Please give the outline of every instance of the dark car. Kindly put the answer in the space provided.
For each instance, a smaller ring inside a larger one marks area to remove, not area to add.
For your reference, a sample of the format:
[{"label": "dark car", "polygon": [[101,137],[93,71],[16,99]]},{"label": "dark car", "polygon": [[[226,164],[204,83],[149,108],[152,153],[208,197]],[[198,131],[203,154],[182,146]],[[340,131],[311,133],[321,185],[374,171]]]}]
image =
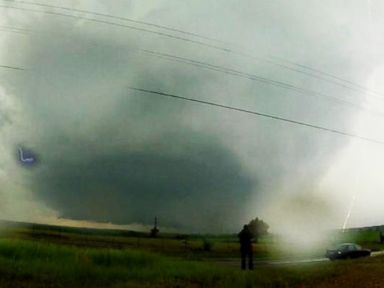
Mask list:
[{"label": "dark car", "polygon": [[339,245],[334,249],[327,249],[325,256],[331,260],[340,259],[346,259],[364,257],[370,256],[371,252],[370,250],[366,249],[364,249],[360,246],[356,244],[352,243],[344,243]]}]

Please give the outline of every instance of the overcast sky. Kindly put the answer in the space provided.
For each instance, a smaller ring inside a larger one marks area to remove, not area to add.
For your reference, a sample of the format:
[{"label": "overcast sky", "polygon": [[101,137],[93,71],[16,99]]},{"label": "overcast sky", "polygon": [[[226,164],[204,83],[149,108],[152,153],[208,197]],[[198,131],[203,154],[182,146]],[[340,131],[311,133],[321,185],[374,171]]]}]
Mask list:
[{"label": "overcast sky", "polygon": [[[170,0],[156,1],[102,0],[21,2],[0,0],[0,64],[24,68],[20,70],[0,68],[0,217],[6,219],[76,225],[106,223],[134,227],[151,224],[156,215],[162,225],[174,229],[196,232],[234,232],[255,216],[265,219],[274,231],[289,231],[294,223],[297,233],[308,233],[311,227],[332,228],[384,224],[382,171],[384,167],[384,146],[311,128],[234,111],[131,90],[131,87],[153,90],[259,112],[383,141],[384,54],[384,4],[380,1],[281,1],[220,1],[214,0],[184,1]],[[17,162],[18,147],[30,148],[40,159],[34,167],[24,167]],[[42,3],[70,9],[43,7]],[[100,14],[87,14],[79,10],[93,11]],[[114,19],[101,14],[119,16]]]}]

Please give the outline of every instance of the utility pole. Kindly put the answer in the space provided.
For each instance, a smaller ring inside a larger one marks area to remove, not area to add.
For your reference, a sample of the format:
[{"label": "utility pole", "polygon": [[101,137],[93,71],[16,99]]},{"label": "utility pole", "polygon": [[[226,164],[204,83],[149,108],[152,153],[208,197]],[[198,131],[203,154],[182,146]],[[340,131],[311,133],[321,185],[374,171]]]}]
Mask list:
[{"label": "utility pole", "polygon": [[151,237],[156,238],[158,235],[160,231],[157,226],[158,222],[157,224],[157,217],[156,215],[154,223],[154,227],[151,229],[150,234]]}]

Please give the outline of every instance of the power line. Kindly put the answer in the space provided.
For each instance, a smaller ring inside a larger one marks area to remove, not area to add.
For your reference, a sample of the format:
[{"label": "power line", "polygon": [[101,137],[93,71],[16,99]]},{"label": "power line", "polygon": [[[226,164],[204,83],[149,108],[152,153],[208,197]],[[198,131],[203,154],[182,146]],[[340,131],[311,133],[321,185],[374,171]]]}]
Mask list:
[{"label": "power line", "polygon": [[[322,71],[303,65],[288,61],[283,59],[283,61],[297,67],[307,69],[304,70],[291,67],[273,60],[280,58],[271,56],[267,59],[266,57],[258,57],[244,52],[209,44],[207,43],[156,31],[146,29],[107,21],[83,17],[55,12],[36,10],[11,6],[0,6],[0,7],[39,13],[68,17],[117,26],[144,32],[151,33],[166,37],[188,42],[240,56],[253,59],[258,61],[262,61],[285,69],[299,73],[328,82],[332,83],[341,87],[349,89],[357,92],[361,92],[361,90],[370,95],[383,99],[384,95],[360,85]],[[128,18],[81,9],[77,9],[40,3],[35,3],[27,1],[7,0],[3,0],[3,1],[20,4],[52,8],[75,12],[79,12],[91,15],[100,16],[127,21],[150,26],[176,32],[201,38],[202,39],[224,43],[226,42],[223,41],[207,37],[200,34],[190,32],[162,25],[155,24],[147,22],[135,20]],[[311,70],[311,71],[327,77],[323,77],[307,71],[306,70]],[[354,86],[352,87],[345,84],[347,83]]]},{"label": "power line", "polygon": [[[384,99],[384,95],[381,93],[361,85],[334,75],[309,66],[298,63],[284,59],[280,57],[273,56],[269,56],[269,58],[284,62],[288,64],[296,66],[313,72],[324,76],[326,77],[322,77],[316,74],[316,76],[319,79],[333,83],[341,87],[347,88],[360,93],[363,92],[380,99],[382,100]],[[315,75],[311,73],[310,73],[306,75]],[[334,80],[332,80],[328,79],[330,78]],[[297,71],[301,71],[303,70],[299,70]]]},{"label": "power line", "polygon": [[[143,49],[142,52],[148,53],[162,57],[170,58],[178,62],[186,63],[192,65],[202,68],[208,69],[232,75],[234,76],[246,78],[254,81],[258,81],[267,84],[282,88],[288,89],[302,94],[309,95],[307,94],[322,96],[331,99],[340,103],[354,107],[357,109],[365,110],[378,115],[383,116],[384,114],[380,112],[375,110],[369,109],[360,105],[350,102],[338,97],[328,95],[311,90],[298,87],[291,84],[262,77],[246,73],[232,69],[210,64],[208,63],[186,58],[181,57],[173,55],[161,53]],[[66,15],[70,17],[72,15]],[[6,68],[11,68],[10,66]]]},{"label": "power line", "polygon": [[6,2],[19,3],[29,5],[44,7],[64,10],[67,11],[78,12],[82,13],[96,16],[100,16],[113,19],[125,21],[129,22],[148,26],[162,29],[183,34],[211,41],[219,42],[224,44],[224,41],[210,37],[204,35],[167,26],[148,22],[144,21],[136,20],[131,18],[118,16],[110,14],[103,13],[82,9],[71,8],[62,6],[58,6],[42,3],[31,2],[27,1],[9,0],[2,0]]},{"label": "power line", "polygon": [[[172,35],[165,33],[150,30],[106,21],[75,16],[56,12],[36,10],[6,6],[7,7],[1,6],[0,7],[15,9],[24,11],[28,11],[61,16],[90,21],[127,28],[144,32],[151,33],[184,41],[190,42],[231,53],[236,53],[235,51],[225,48],[186,38]],[[322,96],[328,98],[335,98],[337,102],[356,107],[356,108],[365,110],[382,116],[383,113],[358,105],[337,97],[325,95],[325,94],[302,88],[282,82],[264,78],[257,76],[244,73],[238,71],[222,70],[221,72],[237,76],[244,77],[276,86],[292,90],[304,94],[309,94]],[[292,70],[291,68],[285,65],[268,60],[267,62]],[[294,71],[302,73],[324,80],[324,79],[315,75],[306,73],[300,70],[294,69],[293,70]],[[237,54],[259,60],[261,58],[238,52]],[[213,69],[217,71],[217,67],[212,67],[212,65],[207,65],[203,68],[209,69]],[[57,8],[62,9],[66,7],[60,7],[49,5],[52,8]],[[193,65],[202,67],[199,63],[194,63]],[[66,8],[68,10],[73,10],[72,8]],[[2,0],[6,2],[10,0]],[[27,2],[25,1],[17,1],[20,2]],[[351,89],[351,87],[346,87]]]},{"label": "power line", "polygon": [[[360,105],[347,101],[345,99],[333,96],[331,96],[311,90],[298,87],[287,83],[266,78],[251,74],[220,66],[211,64],[204,62],[163,53],[142,49],[143,52],[165,59],[170,59],[178,62],[196,66],[196,67],[203,68],[239,77],[246,78],[250,80],[257,81],[278,87],[292,90],[302,94],[309,94],[316,95],[324,97],[331,99],[336,99],[336,102],[347,105],[355,107],[356,109],[360,109],[365,110],[378,115],[383,116],[384,114],[380,112],[375,110],[369,109]],[[29,32],[30,30],[6,26],[7,28],[12,29],[24,30]]]},{"label": "power line", "polygon": [[[266,78],[251,74],[220,66],[214,65],[208,63],[186,58],[181,57],[169,54],[161,53],[153,51],[142,49],[143,52],[163,58],[168,59],[182,63],[193,65],[197,67],[208,69],[220,72],[261,82],[273,85],[279,87],[289,89],[301,93],[317,95],[322,96],[327,98],[331,98],[338,99],[337,102],[346,104],[347,105],[354,106],[355,108],[365,110],[383,116],[384,114],[378,111],[367,108],[345,100],[339,97],[331,96],[321,93],[307,89],[302,88],[287,83]],[[25,34],[30,32],[31,30],[28,29],[18,28],[7,26],[0,26],[0,32],[2,27],[8,29],[12,29],[10,32],[20,33]],[[19,30],[23,32],[21,32],[12,30]]]},{"label": "power line", "polygon": [[359,110],[364,110],[369,112],[380,116],[384,116],[384,113],[376,110],[370,109],[361,105],[348,101],[343,98],[332,96],[326,94],[303,88],[284,82],[271,79],[247,73],[233,69],[221,66],[210,64],[209,63],[196,60],[159,52],[143,49],[139,50],[143,52],[161,59],[169,60],[190,65],[197,67],[214,71],[226,74],[251,80],[260,82],[266,84],[290,90],[306,95],[320,96],[328,99],[343,105],[347,105]]},{"label": "power line", "polygon": [[213,102],[191,98],[186,97],[157,91],[140,88],[128,86],[127,88],[131,90],[149,94],[157,95],[170,98],[207,105],[221,108],[235,111],[249,114],[271,119],[278,121],[286,122],[291,124],[303,126],[332,133],[337,134],[370,142],[377,144],[384,145],[384,142],[379,140],[373,139],[342,131],[312,124],[300,121],[290,119],[265,113],[235,107]]},{"label": "power line", "polygon": [[2,68],[16,70],[24,71],[25,69],[20,67],[5,65],[1,65],[0,63],[0,68]]},{"label": "power line", "polygon": [[[301,93],[317,95],[322,96],[328,98],[332,98],[340,100],[336,102],[342,103],[356,107],[358,109],[362,109],[383,116],[384,114],[379,112],[375,110],[369,109],[359,105],[349,102],[344,99],[338,97],[325,95],[325,94],[314,91],[307,89],[302,88],[283,82],[270,79],[231,69],[191,59],[181,57],[173,55],[161,53],[153,51],[142,49],[143,52],[163,58],[169,58],[175,61],[196,66],[197,67],[204,68],[216,71],[221,72],[235,76],[246,78],[251,80],[255,80],[261,82],[274,85],[275,86],[292,90]],[[53,7],[55,6],[49,5],[44,5],[42,6]],[[23,3],[26,1],[17,1]],[[19,28],[11,28],[16,29],[22,30]],[[31,31],[26,29],[25,29],[25,31]],[[7,1],[9,0],[2,0]],[[60,8],[64,9],[63,7]]]},{"label": "power line", "polygon": [[0,28],[4,29],[8,29],[18,31],[29,32],[33,31],[32,30],[24,28],[16,27],[5,25],[0,25]]},{"label": "power line", "polygon": [[[218,50],[226,52],[232,51],[229,49],[199,41],[187,38],[166,33],[152,30],[119,23],[103,20],[92,18],[83,17],[79,16],[62,13],[49,11],[45,11],[26,8],[10,6],[0,5],[0,8],[12,9],[22,11],[32,12],[44,14],[49,15],[59,16],[82,20],[109,25],[117,27],[125,28],[133,30],[157,35],[177,40],[188,42]],[[7,0],[2,0],[5,1]]]},{"label": "power line", "polygon": [[7,28],[2,28],[0,25],[0,31],[2,32],[6,32],[20,34],[27,35],[30,33],[28,32],[15,30]]},{"label": "power line", "polygon": [[[306,89],[301,88],[290,84],[261,77],[254,75],[241,72],[231,69],[223,70],[223,68],[219,68],[225,73],[245,77],[249,79],[258,81],[274,85],[280,87],[292,90],[300,93],[316,95],[322,96],[328,98],[333,98],[338,100],[336,101],[361,109],[366,110],[379,115],[383,116],[384,114],[380,112],[366,108],[337,97],[325,95],[325,94]],[[153,33],[181,40],[188,41],[195,43],[200,43],[204,45],[207,45],[202,42],[196,41],[167,34],[140,28],[110,22],[94,19],[80,17],[72,15],[65,14],[47,11],[43,11],[24,8],[5,6],[0,6],[1,7],[14,9],[18,10],[36,12],[46,14],[55,15],[96,22],[129,28],[145,32]],[[207,64],[203,64],[207,67],[204,68],[212,69],[213,68],[217,70],[218,66]],[[197,62],[199,61],[189,60],[187,61],[193,62]],[[182,57],[173,56],[175,59]],[[216,46],[208,45],[210,47],[218,47]],[[167,57],[173,57],[171,55],[167,55]],[[222,49],[226,50],[226,48],[222,48]],[[7,1],[9,0],[2,0]]]},{"label": "power line", "polygon": [[[162,57],[170,58],[179,62],[194,65],[201,68],[204,68],[224,73],[253,80],[283,88],[290,89],[297,92],[302,93],[308,93],[323,96],[329,98],[334,98],[339,100],[339,102],[349,105],[354,106],[359,109],[370,111],[370,110],[366,108],[344,100],[339,98],[330,96],[320,93],[306,89],[301,88],[290,84],[262,77],[223,67],[191,59],[179,57],[174,55],[166,54],[148,50],[142,49],[141,51],[157,56]],[[373,110],[372,112],[380,114],[379,112]],[[13,28],[11,29],[17,29],[22,30],[19,28]],[[9,26],[6,28],[11,28]]]}]

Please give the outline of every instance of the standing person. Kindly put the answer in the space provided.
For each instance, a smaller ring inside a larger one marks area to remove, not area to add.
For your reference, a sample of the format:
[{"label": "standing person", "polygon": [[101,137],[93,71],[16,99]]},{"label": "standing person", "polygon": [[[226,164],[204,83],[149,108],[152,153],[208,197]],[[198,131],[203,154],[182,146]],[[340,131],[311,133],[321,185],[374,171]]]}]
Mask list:
[{"label": "standing person", "polygon": [[253,270],[253,257],[252,244],[252,240],[253,236],[247,224],[243,228],[238,235],[240,243],[241,259],[241,269],[244,270],[246,269],[246,258],[248,258],[248,266],[249,270]]}]

